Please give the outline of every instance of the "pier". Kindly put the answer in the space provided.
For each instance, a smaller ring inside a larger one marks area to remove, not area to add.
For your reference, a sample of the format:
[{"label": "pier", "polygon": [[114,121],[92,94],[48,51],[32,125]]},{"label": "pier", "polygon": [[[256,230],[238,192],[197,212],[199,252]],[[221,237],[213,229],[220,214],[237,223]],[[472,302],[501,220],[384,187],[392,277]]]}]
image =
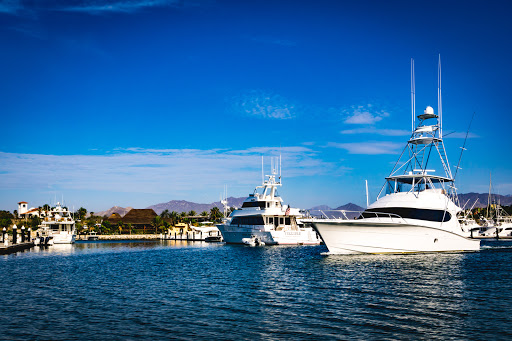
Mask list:
[{"label": "pier", "polygon": [[5,246],[4,244],[0,244],[0,255],[10,254],[32,248],[35,244],[32,242],[23,242],[25,243],[12,244]]}]

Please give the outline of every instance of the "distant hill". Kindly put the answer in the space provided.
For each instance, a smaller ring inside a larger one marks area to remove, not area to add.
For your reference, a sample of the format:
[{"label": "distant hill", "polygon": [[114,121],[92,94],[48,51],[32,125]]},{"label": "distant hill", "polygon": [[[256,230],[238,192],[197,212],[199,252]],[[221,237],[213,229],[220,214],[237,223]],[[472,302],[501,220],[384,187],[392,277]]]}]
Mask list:
[{"label": "distant hill", "polygon": [[[488,193],[467,193],[465,194],[458,194],[461,206],[467,205],[465,208],[470,208],[475,202],[478,198],[478,201],[474,207],[486,207],[488,202]],[[512,205],[512,195],[502,195],[492,194],[492,199],[494,202],[498,202],[503,206],[507,206]]]},{"label": "distant hill", "polygon": [[[183,200],[172,200],[168,202],[152,205],[146,208],[153,209],[158,215],[165,210],[179,212],[177,213],[194,211],[198,214],[204,211],[208,212],[214,207],[218,207],[222,211],[223,207],[219,201],[208,204],[203,204],[191,202]],[[235,198],[230,196],[227,200],[230,207],[241,207],[242,204],[246,197]]]},{"label": "distant hill", "polygon": [[117,206],[115,206],[105,211],[98,212],[94,212],[94,215],[97,216],[101,216],[101,217],[105,216],[109,217],[110,216],[114,213],[117,213],[122,217],[128,213],[132,208],[133,207],[127,207],[125,208]]},{"label": "distant hill", "polygon": [[348,203],[335,209],[336,210],[357,211],[359,212],[364,210],[365,209],[357,205],[352,203]]},{"label": "distant hill", "polygon": [[[345,216],[350,219],[352,219],[359,216],[360,212],[364,211],[364,208],[352,203],[346,204],[333,209],[326,205],[322,205],[313,207],[309,210],[311,215],[316,216],[322,216],[326,215],[330,218],[344,218]],[[344,215],[341,211],[347,211]]]}]

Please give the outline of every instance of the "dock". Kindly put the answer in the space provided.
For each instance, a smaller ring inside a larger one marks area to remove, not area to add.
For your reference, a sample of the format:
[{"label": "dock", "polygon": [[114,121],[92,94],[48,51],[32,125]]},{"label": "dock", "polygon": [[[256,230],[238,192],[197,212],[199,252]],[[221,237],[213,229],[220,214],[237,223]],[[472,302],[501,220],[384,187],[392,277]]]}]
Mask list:
[{"label": "dock", "polygon": [[5,246],[4,244],[0,244],[0,255],[4,255],[14,253],[28,249],[32,248],[35,244],[32,242],[24,242],[22,243],[12,244]]}]

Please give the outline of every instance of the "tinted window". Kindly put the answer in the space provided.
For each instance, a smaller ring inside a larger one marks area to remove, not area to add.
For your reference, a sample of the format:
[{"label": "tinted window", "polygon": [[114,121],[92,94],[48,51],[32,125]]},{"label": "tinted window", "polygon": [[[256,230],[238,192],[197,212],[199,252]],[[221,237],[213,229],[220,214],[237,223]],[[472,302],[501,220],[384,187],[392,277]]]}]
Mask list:
[{"label": "tinted window", "polygon": [[232,219],[231,225],[264,225],[264,220],[262,216],[247,216],[245,217],[236,217]]},{"label": "tinted window", "polygon": [[423,220],[429,221],[440,222],[445,222],[451,220],[451,213],[441,210],[420,209],[395,207],[396,208],[385,208],[369,209],[364,211],[357,219],[365,218],[369,218],[376,217],[378,213],[388,213],[398,215],[403,218]]},{"label": "tinted window", "polygon": [[265,203],[267,202],[261,201],[252,201],[248,202],[245,202],[242,204],[242,208],[251,207],[260,207],[262,209],[266,208],[265,207]]}]

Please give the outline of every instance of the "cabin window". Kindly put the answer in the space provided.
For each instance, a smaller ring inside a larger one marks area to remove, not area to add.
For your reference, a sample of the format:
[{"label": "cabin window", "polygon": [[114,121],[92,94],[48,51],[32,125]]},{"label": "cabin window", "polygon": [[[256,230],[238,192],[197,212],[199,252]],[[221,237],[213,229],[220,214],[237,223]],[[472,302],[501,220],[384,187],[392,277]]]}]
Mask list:
[{"label": "cabin window", "polygon": [[273,217],[268,217],[268,224],[273,224]]},{"label": "cabin window", "polygon": [[262,201],[248,201],[250,202],[245,202],[242,204],[242,208],[251,207],[260,207],[262,209],[266,208],[265,207],[266,202]]},{"label": "cabin window", "polygon": [[419,209],[412,208],[394,207],[388,207],[384,208],[367,209],[356,219],[382,217],[386,217],[386,214],[394,214],[402,217],[403,218],[423,220],[429,221],[440,222],[448,222],[451,218],[451,214],[443,210]]},{"label": "cabin window", "polygon": [[245,217],[236,217],[232,219],[231,225],[264,225],[264,220],[262,216],[247,216]]},{"label": "cabin window", "polygon": [[291,222],[290,217],[286,217],[285,220],[285,225],[291,225]]}]

